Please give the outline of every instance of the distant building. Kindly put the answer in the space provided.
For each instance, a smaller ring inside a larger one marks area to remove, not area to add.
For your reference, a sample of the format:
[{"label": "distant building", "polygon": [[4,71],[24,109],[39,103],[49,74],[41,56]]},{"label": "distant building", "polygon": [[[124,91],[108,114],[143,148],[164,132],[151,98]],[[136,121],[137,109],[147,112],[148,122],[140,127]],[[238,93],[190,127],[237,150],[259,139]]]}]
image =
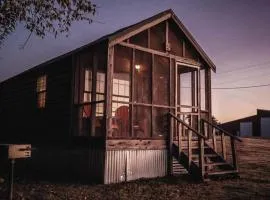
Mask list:
[{"label": "distant building", "polygon": [[227,122],[221,125],[224,129],[239,136],[244,137],[249,137],[253,136],[258,137],[269,137],[270,139],[270,110],[265,110],[257,109],[257,114],[255,115]]}]

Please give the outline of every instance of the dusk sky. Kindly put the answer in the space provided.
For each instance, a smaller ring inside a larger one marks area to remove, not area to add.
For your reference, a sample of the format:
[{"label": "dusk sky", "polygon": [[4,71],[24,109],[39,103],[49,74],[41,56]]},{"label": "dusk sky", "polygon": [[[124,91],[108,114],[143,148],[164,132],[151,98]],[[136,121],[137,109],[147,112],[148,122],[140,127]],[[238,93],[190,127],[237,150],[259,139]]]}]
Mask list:
[{"label": "dusk sky", "polygon": [[192,34],[217,67],[217,73],[212,75],[212,88],[213,114],[219,121],[223,122],[255,114],[257,108],[264,109],[270,109],[270,87],[230,90],[219,90],[213,88],[246,86],[266,84],[270,84],[270,0],[167,0],[142,0],[133,1],[121,0],[98,0],[100,1],[92,1],[98,5],[97,13],[92,24],[82,22],[74,23],[72,27],[68,39],[64,35],[55,39],[51,34],[43,40],[34,36],[29,41],[23,50],[19,49],[19,46],[24,43],[29,33],[22,26],[18,26],[16,31],[6,40],[4,45],[0,51],[0,81],[4,80],[36,65],[86,44],[104,35],[112,32],[122,27],[130,25],[167,9],[171,8]]}]

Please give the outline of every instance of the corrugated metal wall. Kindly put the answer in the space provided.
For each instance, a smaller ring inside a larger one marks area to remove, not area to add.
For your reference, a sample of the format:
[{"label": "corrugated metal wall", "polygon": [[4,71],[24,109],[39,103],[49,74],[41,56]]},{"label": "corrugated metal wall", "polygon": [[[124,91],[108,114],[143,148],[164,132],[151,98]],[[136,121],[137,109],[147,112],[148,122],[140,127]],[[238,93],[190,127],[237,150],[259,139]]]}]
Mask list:
[{"label": "corrugated metal wall", "polygon": [[141,178],[146,178],[159,177],[166,176],[167,172],[167,150],[165,149],[163,150],[109,150],[106,152],[105,171],[104,183],[107,184],[133,180]]}]

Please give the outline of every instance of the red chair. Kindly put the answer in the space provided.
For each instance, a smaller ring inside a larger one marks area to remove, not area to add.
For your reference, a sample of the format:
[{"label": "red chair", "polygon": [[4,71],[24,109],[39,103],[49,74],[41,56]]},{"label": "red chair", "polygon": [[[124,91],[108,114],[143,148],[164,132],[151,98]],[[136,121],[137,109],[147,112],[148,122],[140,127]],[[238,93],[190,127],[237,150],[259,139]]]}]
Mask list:
[{"label": "red chair", "polygon": [[129,107],[127,106],[120,106],[120,107],[116,109],[115,114],[115,121],[113,118],[113,122],[112,127],[114,129],[114,133],[113,136],[123,137],[127,137],[129,134]]}]

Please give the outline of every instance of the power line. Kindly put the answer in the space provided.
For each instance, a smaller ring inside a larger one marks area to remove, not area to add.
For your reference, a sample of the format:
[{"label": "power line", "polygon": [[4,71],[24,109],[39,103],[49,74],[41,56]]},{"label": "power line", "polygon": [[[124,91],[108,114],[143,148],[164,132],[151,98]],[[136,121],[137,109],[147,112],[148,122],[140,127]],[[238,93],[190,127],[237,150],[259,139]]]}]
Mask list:
[{"label": "power line", "polygon": [[265,72],[259,74],[255,74],[255,76],[245,76],[241,78],[237,77],[234,77],[238,79],[234,80],[228,80],[218,83],[217,81],[216,85],[221,85],[233,82],[235,83],[236,82],[242,81],[247,79],[251,79],[251,80],[255,78],[259,78],[267,76],[270,76],[270,74]]},{"label": "power line", "polygon": [[212,88],[213,89],[219,90],[217,89],[221,90],[228,90],[239,89],[243,89],[254,88],[263,87],[270,86],[270,82],[269,84],[256,85],[246,86],[231,87],[222,87]]},{"label": "power line", "polygon": [[[256,64],[250,65],[245,66],[230,70],[225,71],[223,72],[217,73],[217,75],[222,74],[233,72],[241,70],[244,70],[254,68],[258,68],[262,66],[263,65],[270,64],[270,61],[266,61],[266,62]],[[264,66],[261,68],[265,68],[270,66]]]}]

